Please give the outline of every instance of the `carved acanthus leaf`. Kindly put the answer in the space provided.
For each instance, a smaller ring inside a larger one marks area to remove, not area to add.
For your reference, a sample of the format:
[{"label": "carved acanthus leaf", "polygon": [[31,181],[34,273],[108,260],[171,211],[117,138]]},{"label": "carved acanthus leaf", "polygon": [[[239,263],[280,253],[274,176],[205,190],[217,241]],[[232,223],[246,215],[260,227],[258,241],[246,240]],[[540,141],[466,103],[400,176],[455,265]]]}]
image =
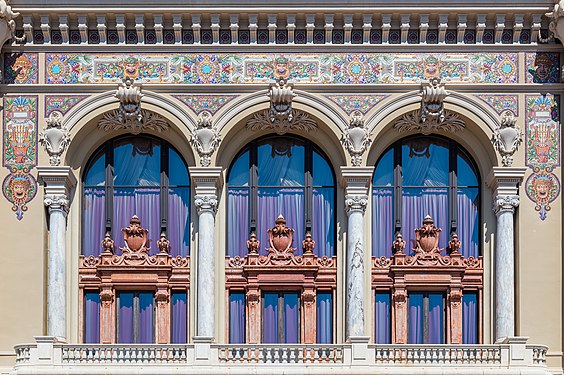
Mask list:
[{"label": "carved acanthus leaf", "polygon": [[219,145],[221,139],[217,130],[213,125],[211,112],[205,111],[200,114],[197,127],[192,133],[190,141],[197,151],[200,157],[201,166],[206,167],[211,164],[211,156],[215,151]]},{"label": "carved acanthus leaf", "polygon": [[370,144],[371,143],[369,130],[365,125],[363,115],[360,111],[354,111],[351,116],[349,125],[343,133],[341,141],[342,143],[347,149],[352,158],[352,162],[353,166],[360,166],[362,161],[362,156]]},{"label": "carved acanthus leaf", "polygon": [[428,119],[422,123],[421,120],[420,110],[416,110],[414,111],[403,115],[396,123],[394,127],[398,132],[411,131],[418,131],[425,135],[440,131],[453,133],[464,130],[465,124],[463,120],[456,114],[446,111],[444,117],[443,121],[439,122],[434,119]]},{"label": "carved acanthus leaf", "polygon": [[129,120],[119,115],[119,110],[113,110],[115,111],[106,112],[99,121],[99,128],[105,131],[114,131],[123,129],[133,134],[138,134],[144,131],[149,130],[160,132],[169,128],[169,125],[166,119],[159,115],[153,112],[145,110],[141,110],[141,119],[139,121],[135,118]]},{"label": "carved acanthus leaf", "polygon": [[263,130],[274,130],[277,134],[282,135],[289,131],[302,131],[307,132],[317,130],[318,126],[315,120],[311,119],[308,114],[297,110],[292,110],[292,121],[285,119],[279,120],[272,122],[269,116],[270,110],[264,110],[266,111],[255,113],[251,118],[247,120],[246,128],[252,131]]}]

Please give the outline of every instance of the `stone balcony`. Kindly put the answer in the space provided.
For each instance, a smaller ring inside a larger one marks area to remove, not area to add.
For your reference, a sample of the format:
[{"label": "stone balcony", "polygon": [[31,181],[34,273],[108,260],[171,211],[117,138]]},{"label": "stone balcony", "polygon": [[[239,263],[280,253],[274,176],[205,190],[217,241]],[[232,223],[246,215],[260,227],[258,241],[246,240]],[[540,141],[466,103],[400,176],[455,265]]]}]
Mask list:
[{"label": "stone balcony", "polygon": [[328,345],[315,344],[255,345],[212,344],[209,340],[195,338],[195,343],[179,345],[131,344],[67,344],[52,337],[36,337],[36,343],[15,346],[16,364],[11,374],[218,374],[338,374],[343,373],[368,374],[551,374],[545,363],[547,347],[540,345],[526,345],[526,338],[519,337],[511,338],[499,343],[488,345],[373,345],[367,343],[367,338],[358,338],[351,343]]}]

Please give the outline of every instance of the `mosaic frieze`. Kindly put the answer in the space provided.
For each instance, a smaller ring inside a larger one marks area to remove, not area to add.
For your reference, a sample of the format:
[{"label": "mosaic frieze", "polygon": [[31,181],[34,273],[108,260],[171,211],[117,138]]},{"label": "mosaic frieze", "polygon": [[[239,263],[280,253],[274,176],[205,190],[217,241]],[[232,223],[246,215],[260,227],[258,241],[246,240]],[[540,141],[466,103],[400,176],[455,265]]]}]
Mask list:
[{"label": "mosaic frieze", "polygon": [[510,95],[488,94],[478,94],[474,96],[476,96],[494,110],[497,114],[501,115],[505,111],[509,110],[517,117],[519,116],[518,95]]},{"label": "mosaic frieze", "polygon": [[388,95],[327,95],[326,97],[336,104],[344,111],[350,116],[354,111],[359,111],[363,114],[367,113],[379,103],[383,100],[390,96]]},{"label": "mosaic frieze", "polygon": [[46,54],[46,74],[45,81],[49,84],[111,83],[120,82],[125,76],[148,83],[218,84],[243,83],[265,83],[272,82],[276,73],[285,72],[287,77],[296,83],[337,84],[364,84],[415,83],[435,77],[441,77],[446,81],[476,83],[518,83],[518,54],[511,53],[497,54],[373,54],[340,54],[292,55],[284,56],[275,54],[253,55],[220,54],[124,55],[66,54]]},{"label": "mosaic frieze", "polygon": [[11,84],[38,84],[38,54],[22,53],[11,53],[4,55],[4,83]]},{"label": "mosaic frieze", "polygon": [[10,173],[3,181],[2,190],[4,196],[10,202],[18,220],[23,219],[23,214],[27,209],[27,205],[35,196],[37,189],[37,182],[30,173],[31,169],[37,165],[37,96],[6,96],[4,100],[3,123],[3,165],[9,169]]},{"label": "mosaic frieze", "polygon": [[204,111],[208,111],[213,115],[221,108],[226,104],[238,96],[236,95],[172,95],[176,98],[181,101],[193,111],[197,116]]},{"label": "mosaic frieze", "polygon": [[536,53],[530,53],[526,54],[526,83],[559,83],[559,72],[560,62],[559,53],[549,52],[540,52]]},{"label": "mosaic frieze", "polygon": [[64,115],[77,104],[89,96],[87,95],[50,95],[45,97],[45,117],[47,118],[54,111],[59,111]]},{"label": "mosaic frieze", "polygon": [[560,153],[560,128],[558,110],[559,96],[547,95],[526,96],[527,110],[527,126],[525,134],[526,152],[526,163],[534,172],[526,181],[525,188],[527,195],[535,204],[535,208],[539,213],[541,220],[545,220],[551,208],[550,204],[558,197],[560,190],[560,184],[556,175],[552,173],[553,169],[559,165]]}]

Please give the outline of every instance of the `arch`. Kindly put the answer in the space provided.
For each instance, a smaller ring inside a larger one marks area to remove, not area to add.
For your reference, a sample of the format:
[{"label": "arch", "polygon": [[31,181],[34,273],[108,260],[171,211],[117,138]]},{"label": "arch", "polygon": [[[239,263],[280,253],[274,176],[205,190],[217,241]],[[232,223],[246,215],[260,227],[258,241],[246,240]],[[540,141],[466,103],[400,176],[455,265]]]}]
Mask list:
[{"label": "arch", "polygon": [[[216,165],[230,165],[237,152],[252,140],[270,133],[272,131],[245,131],[245,120],[254,114],[269,108],[270,102],[265,89],[239,98],[218,113],[215,122],[217,128],[223,141],[216,153]],[[329,102],[320,96],[295,89],[297,95],[293,101],[293,108],[307,113],[316,119],[319,127],[315,133],[307,133],[302,131],[292,132],[293,134],[307,138],[315,137],[316,143],[329,157],[330,162],[333,168],[340,165],[346,165],[347,158],[341,145],[340,140],[342,134],[348,125],[348,120]],[[225,142],[228,138],[231,142]]]},{"label": "arch", "polygon": [[[466,124],[466,128],[463,132],[451,133],[441,133],[462,145],[477,163],[481,176],[485,177],[492,167],[499,165],[500,160],[491,140],[492,135],[499,123],[499,119],[496,113],[466,95],[451,91],[444,101],[445,109],[462,116]],[[396,119],[405,114],[420,108],[421,97],[416,90],[396,98],[387,106],[382,107],[371,115],[366,122],[371,132],[371,137],[379,141],[373,142],[367,156],[367,165],[373,165],[388,146],[398,140],[417,132],[407,132],[399,133],[391,129]]]},{"label": "arch", "polygon": [[[114,96],[114,91],[109,91],[87,98],[70,111],[63,119],[63,125],[70,131],[71,142],[64,157],[67,164],[79,169],[97,147],[113,137],[128,133],[126,131],[104,132],[96,127],[96,120],[105,113],[118,108],[119,102]],[[189,165],[195,165],[195,155],[189,144],[191,133],[196,127],[196,120],[178,103],[171,98],[149,91],[143,91],[142,108],[156,113],[167,119],[170,127],[167,131],[160,132],[148,131],[143,133],[162,138],[169,142],[182,154]]]}]

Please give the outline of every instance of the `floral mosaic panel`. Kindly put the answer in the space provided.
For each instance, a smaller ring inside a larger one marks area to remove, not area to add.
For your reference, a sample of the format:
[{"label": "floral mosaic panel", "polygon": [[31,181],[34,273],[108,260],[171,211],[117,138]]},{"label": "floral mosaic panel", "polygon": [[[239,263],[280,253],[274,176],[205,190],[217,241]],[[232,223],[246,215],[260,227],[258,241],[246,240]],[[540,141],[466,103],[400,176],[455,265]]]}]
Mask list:
[{"label": "floral mosaic panel", "polygon": [[519,115],[518,96],[516,95],[510,95],[488,94],[478,94],[474,96],[476,96],[494,110],[497,114],[501,115],[505,111],[510,110],[516,117]]},{"label": "floral mosaic panel", "polygon": [[553,169],[559,165],[560,155],[560,127],[558,110],[559,96],[548,94],[544,95],[526,96],[527,112],[527,127],[525,133],[526,155],[526,165],[533,169],[533,174],[526,181],[525,188],[527,195],[535,204],[535,208],[539,213],[541,220],[545,220],[551,208],[549,204],[556,199],[560,192],[560,183],[556,175],[552,173]]},{"label": "floral mosaic panel", "polygon": [[38,84],[38,54],[28,53],[10,53],[4,55],[4,83],[11,84]]},{"label": "floral mosaic panel", "polygon": [[27,209],[27,205],[34,197],[37,191],[37,182],[30,172],[33,167],[37,165],[37,96],[6,96],[4,100],[3,123],[3,165],[9,169],[10,173],[3,181],[2,190],[4,197],[10,202],[18,220],[23,219],[23,214]]},{"label": "floral mosaic panel", "polygon": [[50,114],[54,111],[59,111],[64,115],[77,104],[89,96],[87,95],[74,95],[70,96],[62,95],[51,95],[45,97],[45,117],[49,117]]},{"label": "floral mosaic panel", "polygon": [[526,54],[526,83],[559,83],[560,61],[559,53],[551,52],[539,52],[537,53],[530,53]]},{"label": "floral mosaic panel", "polygon": [[238,96],[236,95],[172,95],[176,98],[181,101],[186,105],[197,115],[198,115],[204,111],[208,111],[213,115],[221,108],[226,104]]},{"label": "floral mosaic panel", "polygon": [[344,111],[350,116],[354,111],[359,111],[363,114],[366,114],[368,112],[383,100],[391,95],[327,95],[326,97],[335,103]]},{"label": "floral mosaic panel", "polygon": [[518,83],[518,53],[486,54],[375,54],[335,54],[295,55],[265,54],[236,55],[232,54],[176,54],[166,55],[148,54],[140,55],[46,54],[46,83],[53,84],[111,83],[120,82],[125,76],[148,83],[219,84],[244,83],[271,83],[275,77],[284,77],[296,83],[337,84],[366,84],[415,83],[435,77],[440,77],[447,81],[475,83]]}]

